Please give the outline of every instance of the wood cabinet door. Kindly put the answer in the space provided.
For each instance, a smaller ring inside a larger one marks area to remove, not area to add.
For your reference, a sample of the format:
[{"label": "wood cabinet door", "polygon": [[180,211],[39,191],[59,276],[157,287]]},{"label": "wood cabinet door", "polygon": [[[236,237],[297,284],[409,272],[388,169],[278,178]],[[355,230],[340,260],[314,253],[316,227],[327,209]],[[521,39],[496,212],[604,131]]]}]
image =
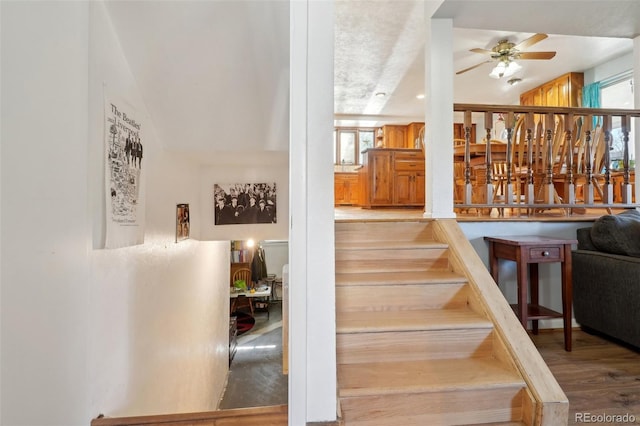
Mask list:
[{"label": "wood cabinet door", "polygon": [[412,188],[414,172],[406,171],[398,171],[395,173],[394,204],[410,204],[412,200]]},{"label": "wood cabinet door", "polygon": [[416,172],[414,180],[415,188],[414,190],[415,198],[413,202],[416,204],[424,205],[425,201],[425,176],[424,172]]},{"label": "wood cabinet door", "polygon": [[406,126],[390,125],[383,126],[384,140],[384,144],[386,148],[407,148],[406,143]]},{"label": "wood cabinet door", "polygon": [[346,180],[345,185],[345,203],[352,205],[358,205],[360,200],[360,187],[359,176],[355,175]]},{"label": "wood cabinet door", "polygon": [[424,172],[406,171],[396,171],[394,178],[395,187],[394,188],[394,203],[401,205],[424,205],[425,199],[425,176]]},{"label": "wood cabinet door", "polygon": [[392,182],[392,152],[378,152],[371,158],[370,171],[370,200],[371,204],[391,204],[392,202],[393,191]]},{"label": "wood cabinet door", "polygon": [[339,205],[344,204],[345,200],[345,183],[341,176],[336,174],[334,177],[334,204]]}]

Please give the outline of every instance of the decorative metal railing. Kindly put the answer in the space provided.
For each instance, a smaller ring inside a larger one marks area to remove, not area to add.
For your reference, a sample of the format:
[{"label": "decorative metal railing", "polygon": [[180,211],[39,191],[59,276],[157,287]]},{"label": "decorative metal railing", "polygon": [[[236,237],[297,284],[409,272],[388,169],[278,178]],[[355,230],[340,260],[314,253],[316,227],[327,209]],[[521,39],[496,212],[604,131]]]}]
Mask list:
[{"label": "decorative metal railing", "polygon": [[[640,110],[462,104],[454,104],[455,114],[463,116],[465,136],[463,140],[455,140],[454,155],[455,207],[462,210],[475,208],[478,212],[488,208],[512,208],[519,214],[531,215],[550,209],[562,209],[570,215],[576,208],[625,208],[637,207],[634,194],[635,174],[635,160],[630,157],[631,119],[640,116]],[[473,125],[485,132],[482,143],[471,139]],[[612,163],[610,152],[615,145],[622,153],[622,158]],[[503,137],[495,137],[494,123],[504,124]]]}]

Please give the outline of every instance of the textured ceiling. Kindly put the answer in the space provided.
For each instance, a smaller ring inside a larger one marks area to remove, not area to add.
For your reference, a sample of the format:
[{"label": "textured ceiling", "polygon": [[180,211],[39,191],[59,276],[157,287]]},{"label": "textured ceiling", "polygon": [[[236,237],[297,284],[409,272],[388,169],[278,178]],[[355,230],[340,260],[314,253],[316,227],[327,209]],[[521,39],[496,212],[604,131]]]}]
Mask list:
[{"label": "textured ceiling", "polygon": [[[514,76],[523,79],[518,86],[509,86],[505,79],[495,80],[488,77],[492,67],[490,63],[454,77],[454,101],[464,103],[512,104],[518,102],[520,93],[567,72],[580,72],[633,51],[632,38],[640,33],[640,1],[536,1],[512,0],[506,1],[453,0],[427,2],[427,8],[435,9],[434,17],[453,19],[453,47],[454,69],[458,71],[486,61],[486,56],[468,51],[473,48],[491,49],[499,40],[506,39],[518,43],[538,32],[548,33],[549,37],[526,50],[530,51],[549,50],[558,52],[552,60],[518,61],[523,69]],[[355,1],[343,0],[336,3],[335,113],[337,125],[378,125],[390,122],[403,123],[424,120],[424,101],[416,100],[416,95],[424,92],[424,33],[423,24],[425,5],[423,1]],[[377,92],[388,93],[384,98],[376,97]]]}]

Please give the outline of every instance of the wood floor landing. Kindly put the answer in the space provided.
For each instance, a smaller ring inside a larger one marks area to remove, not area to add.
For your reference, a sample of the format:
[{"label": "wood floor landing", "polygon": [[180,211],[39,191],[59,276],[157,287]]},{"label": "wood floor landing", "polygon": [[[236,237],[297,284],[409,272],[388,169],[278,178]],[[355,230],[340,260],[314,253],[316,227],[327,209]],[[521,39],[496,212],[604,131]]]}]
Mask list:
[{"label": "wood floor landing", "polygon": [[572,352],[563,351],[563,330],[542,331],[537,335],[531,335],[532,339],[551,371],[569,399],[569,417],[568,425],[580,425],[585,423],[576,421],[576,414],[585,413],[615,415],[634,414],[636,424],[640,423],[640,350],[623,346],[605,338],[576,329],[573,333],[573,345]]},{"label": "wood floor landing", "polygon": [[[431,220],[424,217],[424,212],[422,208],[387,208],[365,209],[359,207],[349,206],[340,206],[335,208],[335,220],[338,222],[346,222],[367,220],[368,221],[423,221]],[[512,221],[529,222],[587,222],[592,221],[608,213],[605,209],[589,209],[583,214],[564,215],[560,210],[555,210],[529,217],[525,216],[511,216],[506,208],[506,212],[504,217],[500,217],[480,216],[474,213],[457,213],[456,220],[460,222]],[[621,211],[621,209],[613,209],[614,214]]]}]

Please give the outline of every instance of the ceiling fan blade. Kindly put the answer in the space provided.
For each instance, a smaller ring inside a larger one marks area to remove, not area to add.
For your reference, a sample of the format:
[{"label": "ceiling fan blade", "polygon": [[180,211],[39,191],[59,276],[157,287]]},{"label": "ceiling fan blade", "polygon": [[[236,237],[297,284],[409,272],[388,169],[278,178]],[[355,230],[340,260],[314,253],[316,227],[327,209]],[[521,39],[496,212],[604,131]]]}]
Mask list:
[{"label": "ceiling fan blade", "polygon": [[490,60],[486,60],[488,61],[485,61],[470,67],[457,72],[456,71],[456,75],[458,75],[466,72],[476,68],[486,63],[491,62],[493,62]]},{"label": "ceiling fan blade", "polygon": [[471,52],[490,55],[496,53],[490,50],[478,48],[473,48],[475,49],[470,49]]},{"label": "ceiling fan blade", "polygon": [[527,48],[547,38],[548,36],[547,34],[539,33],[537,33],[513,47],[514,49],[518,50],[522,50]]},{"label": "ceiling fan blade", "polygon": [[556,52],[551,51],[547,51],[543,52],[542,51],[538,52],[521,52],[517,55],[519,59],[528,60],[538,60],[542,59],[546,60],[551,59],[556,56]]}]

